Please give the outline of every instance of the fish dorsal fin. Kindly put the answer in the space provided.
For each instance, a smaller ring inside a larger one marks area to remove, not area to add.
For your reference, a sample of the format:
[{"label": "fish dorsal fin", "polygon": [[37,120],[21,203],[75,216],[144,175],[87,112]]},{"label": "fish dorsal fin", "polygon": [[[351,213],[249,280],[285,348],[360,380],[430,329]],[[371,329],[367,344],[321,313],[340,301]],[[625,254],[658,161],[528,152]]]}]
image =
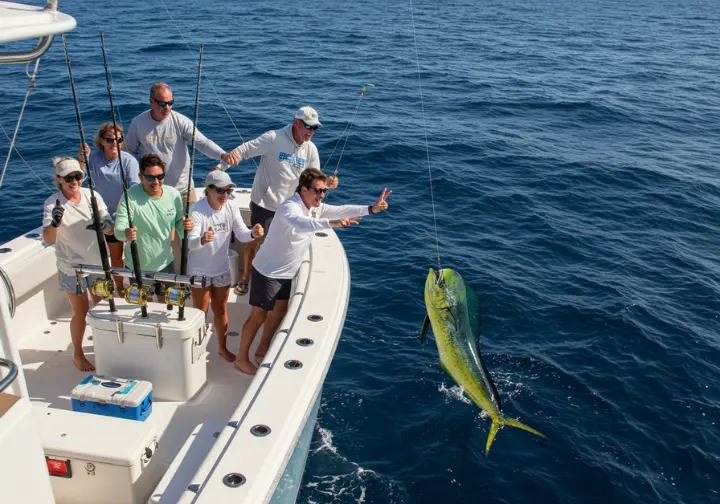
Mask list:
[{"label": "fish dorsal fin", "polygon": [[425,337],[426,339],[427,332],[429,328],[430,322],[429,316],[426,313],[420,334],[420,344],[424,343]]}]

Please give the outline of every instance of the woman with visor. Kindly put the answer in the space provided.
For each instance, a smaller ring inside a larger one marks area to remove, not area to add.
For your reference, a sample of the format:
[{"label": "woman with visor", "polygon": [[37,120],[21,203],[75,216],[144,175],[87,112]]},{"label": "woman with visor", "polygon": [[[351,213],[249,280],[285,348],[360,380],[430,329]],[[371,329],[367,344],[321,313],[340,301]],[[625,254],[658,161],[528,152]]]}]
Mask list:
[{"label": "woman with visor", "polygon": [[264,228],[258,223],[250,231],[245,224],[238,208],[231,199],[233,190],[235,186],[226,172],[215,170],[209,173],[205,180],[205,197],[194,204],[191,209],[193,228],[188,234],[189,255],[188,260],[188,275],[206,275],[208,288],[192,288],[192,296],[193,306],[207,313],[208,305],[212,307],[219,354],[230,363],[237,357],[228,350],[226,344],[228,328],[227,304],[231,282],[231,273],[228,254],[232,231],[243,244],[264,236]]},{"label": "woman with visor", "polygon": [[[72,308],[72,318],[70,324],[71,339],[73,346],[73,362],[80,371],[91,371],[95,369],[94,365],[85,357],[82,345],[86,324],[86,316],[90,307],[86,290],[99,275],[91,275],[80,281],[72,268],[72,264],[83,264],[100,265],[101,261],[91,209],[89,189],[81,187],[85,176],[84,172],[78,161],[71,157],[54,158],[54,172],[56,184],[59,190],[45,201],[43,219],[43,241],[48,244],[55,244],[55,251],[60,291],[66,293]],[[95,193],[102,230],[106,235],[113,232],[113,223],[101,194]],[[93,305],[101,299],[91,294]]]},{"label": "woman with visor", "polygon": [[[118,204],[121,204],[123,193],[123,181],[120,169],[120,160],[125,174],[125,179],[129,188],[141,182],[138,177],[139,169],[137,160],[130,154],[121,150],[123,142],[123,127],[119,123],[114,130],[112,122],[106,122],[99,127],[93,142],[98,149],[91,151],[87,144],[84,147],[96,192],[101,194],[106,203],[109,212],[113,217],[116,213]],[[110,265],[115,268],[120,268],[124,267],[123,256],[123,242],[116,239],[114,235],[106,235],[106,240],[110,254]],[[115,281],[117,291],[120,296],[124,297],[124,287],[122,277],[116,276]],[[84,157],[82,151],[78,153],[79,164],[84,167]]]}]

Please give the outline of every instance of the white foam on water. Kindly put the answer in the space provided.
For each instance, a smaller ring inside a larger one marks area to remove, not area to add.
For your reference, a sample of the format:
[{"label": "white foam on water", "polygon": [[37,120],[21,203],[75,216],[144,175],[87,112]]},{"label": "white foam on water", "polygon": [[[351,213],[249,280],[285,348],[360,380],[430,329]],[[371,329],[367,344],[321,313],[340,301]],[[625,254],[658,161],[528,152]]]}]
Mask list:
[{"label": "white foam on water", "polygon": [[452,386],[449,389],[443,382],[438,389],[442,393],[450,400],[458,400],[466,404],[472,404],[472,401],[468,397],[464,395],[464,388],[456,385]]}]

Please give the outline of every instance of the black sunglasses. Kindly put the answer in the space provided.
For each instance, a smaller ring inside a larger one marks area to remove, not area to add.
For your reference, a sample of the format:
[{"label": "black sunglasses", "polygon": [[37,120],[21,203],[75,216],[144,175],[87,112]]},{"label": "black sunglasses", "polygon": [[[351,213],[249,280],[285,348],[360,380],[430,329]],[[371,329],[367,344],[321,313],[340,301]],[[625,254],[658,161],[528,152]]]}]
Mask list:
[{"label": "black sunglasses", "polygon": [[82,181],[84,178],[84,174],[79,172],[77,173],[71,174],[63,177],[63,178],[66,183],[70,183],[75,180],[76,181]]},{"label": "black sunglasses", "polygon": [[213,186],[210,187],[215,190],[217,193],[221,195],[226,194],[231,195],[233,192],[234,188],[229,188],[223,189],[225,188],[220,188]]},{"label": "black sunglasses", "polygon": [[103,140],[108,143],[113,143],[117,140],[118,143],[122,143],[124,140],[124,138],[122,137],[115,139],[117,138],[110,138],[105,137]]},{"label": "black sunglasses", "polygon": [[301,121],[303,124],[305,128],[305,129],[314,131],[318,129],[319,127],[319,125],[317,125],[313,126],[309,125],[303,121]]},{"label": "black sunglasses", "polygon": [[156,175],[150,175],[142,174],[142,175],[148,182],[152,182],[156,180],[161,181],[165,178],[165,174],[163,172],[162,174]]},{"label": "black sunglasses", "polygon": [[314,190],[315,193],[320,194],[325,194],[331,189],[327,188],[308,188]]},{"label": "black sunglasses", "polygon": [[153,98],[153,99],[160,107],[173,106],[174,102],[174,99],[169,101],[160,101]]}]

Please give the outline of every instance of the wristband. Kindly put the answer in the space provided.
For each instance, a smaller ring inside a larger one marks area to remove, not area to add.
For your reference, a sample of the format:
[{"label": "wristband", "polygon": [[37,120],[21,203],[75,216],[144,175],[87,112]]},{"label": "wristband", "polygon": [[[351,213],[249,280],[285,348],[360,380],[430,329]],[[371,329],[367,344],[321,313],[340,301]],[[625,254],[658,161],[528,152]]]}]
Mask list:
[{"label": "wristband", "polygon": [[373,215],[376,213],[373,210],[373,205],[369,205],[368,208],[368,210],[369,214]]}]

